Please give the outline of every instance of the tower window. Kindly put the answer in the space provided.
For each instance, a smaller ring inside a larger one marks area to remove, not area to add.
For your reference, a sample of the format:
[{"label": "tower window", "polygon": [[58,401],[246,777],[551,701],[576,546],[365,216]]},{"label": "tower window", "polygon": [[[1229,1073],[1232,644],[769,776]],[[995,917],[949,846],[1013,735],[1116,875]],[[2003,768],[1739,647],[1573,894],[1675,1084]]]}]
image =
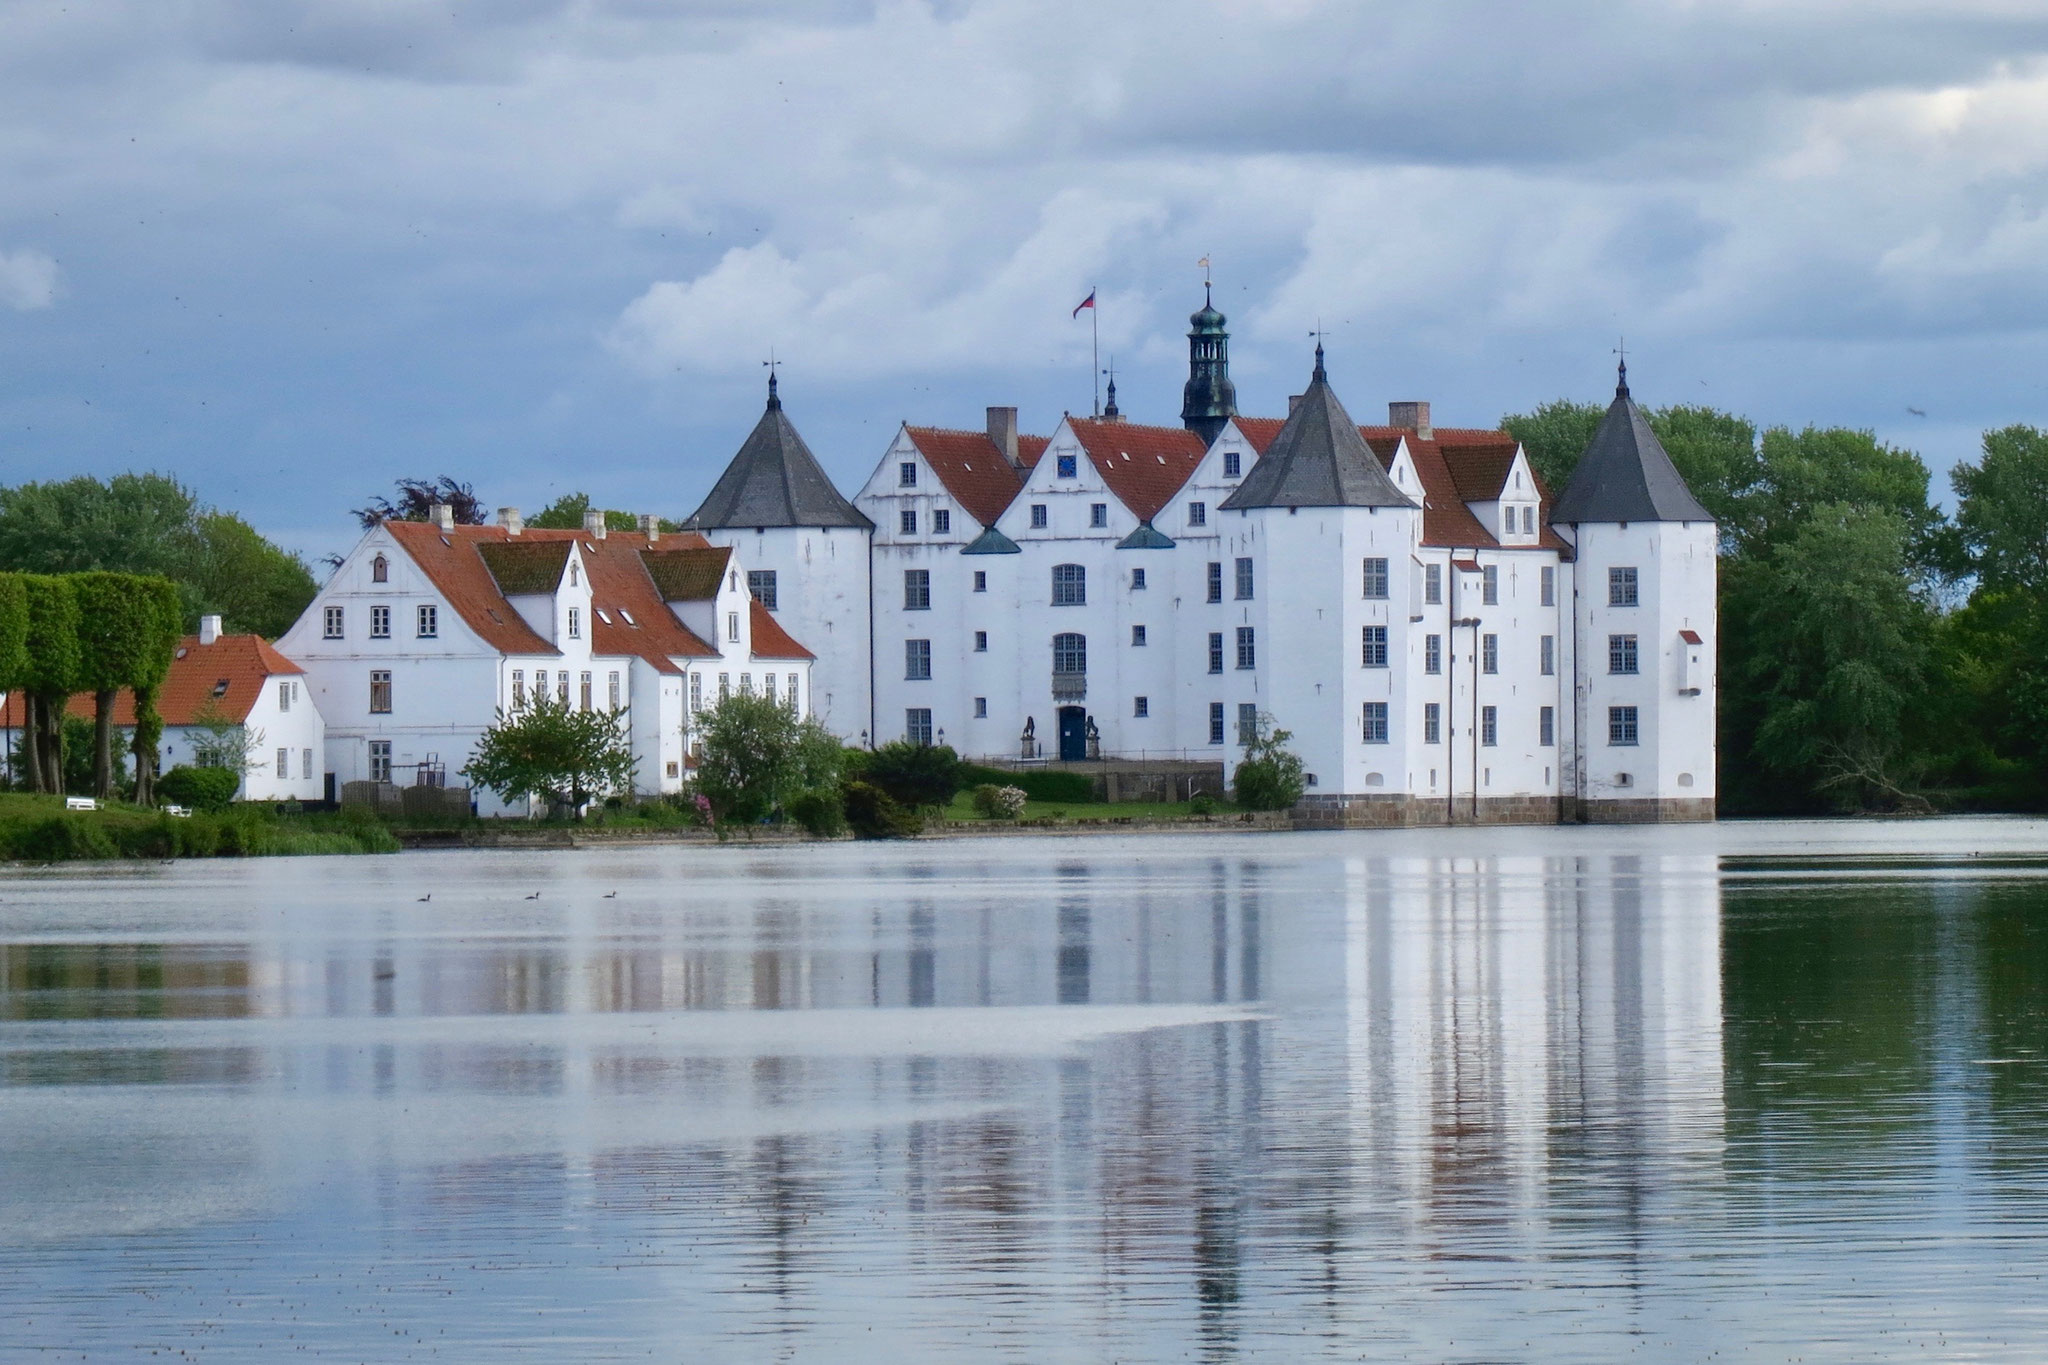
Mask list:
[{"label": "tower window", "polygon": [[987,697],[974,697],[973,702],[973,718],[987,718]]},{"label": "tower window", "polygon": [[1556,571],[1555,567],[1546,565],[1540,569],[1540,605],[1551,606],[1555,605],[1555,589]]},{"label": "tower window", "polygon": [[1482,672],[1486,674],[1498,674],[1499,653],[1498,634],[1487,633],[1482,636]]},{"label": "tower window", "polygon": [[1143,647],[1147,645],[1147,627],[1143,625],[1132,625],[1131,630],[1131,646],[1136,647]]},{"label": "tower window", "polygon": [[1235,559],[1235,600],[1251,600],[1254,596],[1254,570],[1253,559],[1246,557],[1240,557]]},{"label": "tower window", "polygon": [[1363,595],[1366,599],[1383,600],[1389,596],[1388,559],[1381,557],[1368,557],[1363,560]]},{"label": "tower window", "polygon": [[1495,746],[1497,742],[1497,707],[1489,705],[1481,707],[1481,746]]},{"label": "tower window", "polygon": [[1362,736],[1363,742],[1382,744],[1389,743],[1389,728],[1388,703],[1382,701],[1364,702]]},{"label": "tower window", "polygon": [[1553,676],[1555,672],[1555,637],[1551,635],[1543,635],[1540,639],[1540,673],[1545,676]]},{"label": "tower window", "polygon": [[1539,747],[1552,747],[1555,743],[1555,712],[1553,707],[1545,706],[1539,708]]},{"label": "tower window", "polygon": [[1484,605],[1497,605],[1499,600],[1498,565],[1487,565],[1482,568],[1482,601]]},{"label": "tower window", "polygon": [[1617,706],[1608,708],[1609,726],[1609,742],[1611,746],[1633,746],[1638,744],[1638,708],[1633,706]]},{"label": "tower window", "polygon": [[1429,604],[1441,604],[1443,600],[1443,584],[1442,565],[1435,563],[1424,565],[1424,601]]},{"label": "tower window", "polygon": [[1385,668],[1389,666],[1388,652],[1388,628],[1384,625],[1369,625],[1362,628],[1362,666],[1368,668]]},{"label": "tower window", "polygon": [[1146,571],[1143,567],[1132,568],[1130,585],[1133,590],[1144,590],[1147,586]]},{"label": "tower window", "polygon": [[1609,636],[1609,674],[1635,674],[1639,673],[1638,660],[1638,638],[1632,634],[1618,634]]},{"label": "tower window", "polygon": [[974,635],[974,652],[988,652],[988,632],[984,630],[975,630]]},{"label": "tower window", "polygon": [[1241,670],[1249,670],[1256,667],[1255,631],[1253,627],[1241,626],[1236,628],[1236,650],[1237,668]]},{"label": "tower window", "polygon": [[1424,659],[1425,673],[1432,675],[1442,674],[1442,636],[1438,634],[1428,634],[1425,638]]},{"label": "tower window", "polygon": [[1133,714],[1134,718],[1149,718],[1149,698],[1145,696],[1134,697]]},{"label": "tower window", "polygon": [[1639,589],[1638,570],[1634,567],[1610,567],[1609,572],[1609,605],[1613,607],[1634,607],[1639,605]]},{"label": "tower window", "polygon": [[986,571],[976,570],[973,575],[973,591],[977,593],[985,593],[987,589],[987,576]]},{"label": "tower window", "polygon": [[1423,731],[1423,741],[1428,744],[1437,744],[1441,742],[1441,707],[1439,703],[1432,702],[1424,704]]},{"label": "tower window", "polygon": [[927,639],[911,639],[906,641],[906,680],[931,680],[931,642]]},{"label": "tower window", "polygon": [[775,570],[749,570],[748,575],[748,588],[751,596],[767,610],[774,611],[778,609],[777,574]]}]

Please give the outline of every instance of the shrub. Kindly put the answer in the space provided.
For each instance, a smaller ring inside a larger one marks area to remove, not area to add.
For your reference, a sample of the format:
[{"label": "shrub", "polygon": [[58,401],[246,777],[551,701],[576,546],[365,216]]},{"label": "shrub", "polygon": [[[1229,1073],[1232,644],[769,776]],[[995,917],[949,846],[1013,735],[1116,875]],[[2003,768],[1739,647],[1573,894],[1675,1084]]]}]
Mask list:
[{"label": "shrub", "polygon": [[794,794],[787,802],[786,811],[788,817],[812,835],[820,837],[836,837],[847,832],[848,824],[844,803],[838,788],[807,788]]},{"label": "shrub", "polygon": [[962,783],[985,783],[1000,786],[1014,786],[1024,791],[1028,799],[1041,802],[1091,803],[1094,799],[1095,789],[1094,779],[1088,774],[1057,770],[1029,769],[1014,772],[974,765],[963,768]]},{"label": "shrub", "polygon": [[1247,810],[1260,811],[1285,810],[1300,801],[1306,789],[1305,767],[1301,759],[1284,747],[1292,732],[1271,728],[1271,717],[1261,714],[1258,719],[1258,735],[1246,747],[1246,758],[1238,766],[1232,780],[1238,805]]},{"label": "shrub", "polygon": [[225,809],[233,800],[240,785],[240,776],[234,771],[224,768],[179,766],[162,775],[155,783],[155,795],[159,801],[183,805],[199,810],[218,811]]},{"label": "shrub", "polygon": [[975,787],[972,797],[973,808],[984,817],[990,819],[1016,819],[1023,813],[1027,799],[1027,793],[1018,787],[985,783]]},{"label": "shrub", "polygon": [[1210,793],[1195,793],[1189,800],[1189,810],[1192,815],[1207,816],[1215,814],[1218,809],[1218,803]]},{"label": "shrub", "polygon": [[856,781],[845,784],[842,790],[844,816],[856,838],[865,839],[907,838],[916,834],[921,826],[915,814],[904,809],[885,790],[866,782]]},{"label": "shrub", "polygon": [[897,804],[911,808],[942,807],[950,803],[965,781],[965,767],[951,746],[919,744],[900,739],[879,747],[868,758],[864,780],[886,793]]},{"label": "shrub", "polygon": [[71,816],[53,816],[19,828],[10,837],[9,855],[18,860],[49,863],[117,858],[119,851],[100,821]]}]

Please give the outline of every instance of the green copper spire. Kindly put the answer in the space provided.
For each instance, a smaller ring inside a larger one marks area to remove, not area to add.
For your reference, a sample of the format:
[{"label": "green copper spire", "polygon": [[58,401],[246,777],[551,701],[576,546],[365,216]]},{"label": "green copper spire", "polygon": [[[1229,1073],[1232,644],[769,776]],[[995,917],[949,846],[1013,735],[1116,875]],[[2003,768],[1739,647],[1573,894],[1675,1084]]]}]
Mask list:
[{"label": "green copper spire", "polygon": [[1228,375],[1228,334],[1225,328],[1226,317],[1213,308],[1206,281],[1204,307],[1190,317],[1190,377],[1184,388],[1183,425],[1206,442],[1213,442],[1230,418],[1237,414],[1234,387]]}]

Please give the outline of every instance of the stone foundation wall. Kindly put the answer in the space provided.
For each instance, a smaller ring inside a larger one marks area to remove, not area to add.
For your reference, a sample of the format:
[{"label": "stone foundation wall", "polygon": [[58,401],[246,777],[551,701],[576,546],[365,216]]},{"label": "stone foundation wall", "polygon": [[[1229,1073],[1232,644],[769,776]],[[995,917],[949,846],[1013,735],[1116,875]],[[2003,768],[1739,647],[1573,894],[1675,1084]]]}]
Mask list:
[{"label": "stone foundation wall", "polygon": [[1291,811],[1293,827],[1300,830],[1503,825],[1550,825],[1564,823],[1616,823],[1710,822],[1716,818],[1714,798],[1637,799],[1587,802],[1553,796],[1482,797],[1475,803],[1469,795],[1452,799],[1394,794],[1309,794]]},{"label": "stone foundation wall", "polygon": [[1591,824],[1635,824],[1689,822],[1713,822],[1716,818],[1716,800],[1711,797],[1697,798],[1640,798],[1578,801],[1567,803],[1578,808],[1573,813],[1580,822]]}]

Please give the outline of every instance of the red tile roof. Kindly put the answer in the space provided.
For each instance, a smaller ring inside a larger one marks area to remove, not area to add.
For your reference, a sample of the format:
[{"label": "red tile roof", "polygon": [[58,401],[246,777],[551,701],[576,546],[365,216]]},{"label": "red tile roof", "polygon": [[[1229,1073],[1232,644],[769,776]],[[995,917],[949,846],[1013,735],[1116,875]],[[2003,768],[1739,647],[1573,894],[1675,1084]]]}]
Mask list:
[{"label": "red tile roof", "polygon": [[[953,497],[983,526],[992,526],[1022,487],[1022,478],[986,433],[907,425],[906,433]],[[1035,465],[1049,442],[1047,437],[1019,435],[1019,458],[1027,470]]]},{"label": "red tile roof", "polygon": [[752,633],[752,657],[758,659],[811,659],[816,657],[791,637],[774,617],[758,600],[750,603],[750,621]]},{"label": "red tile roof", "polygon": [[1070,417],[1068,422],[1112,492],[1143,522],[1149,522],[1175,495],[1198,466],[1208,446],[1195,434],[1181,427],[1161,427]]},{"label": "red tile roof", "polygon": [[[157,708],[166,725],[193,725],[209,705],[224,720],[236,723],[245,721],[268,681],[275,676],[299,676],[304,672],[257,635],[220,636],[212,645],[202,645],[196,635],[182,638],[158,697]],[[113,722],[121,726],[133,726],[135,719],[133,693],[125,688],[117,696]],[[23,723],[23,700],[18,692],[9,695],[4,708],[0,708],[0,724],[17,727]],[[91,693],[81,693],[69,698],[66,714],[83,718],[94,717],[95,703]]]}]

